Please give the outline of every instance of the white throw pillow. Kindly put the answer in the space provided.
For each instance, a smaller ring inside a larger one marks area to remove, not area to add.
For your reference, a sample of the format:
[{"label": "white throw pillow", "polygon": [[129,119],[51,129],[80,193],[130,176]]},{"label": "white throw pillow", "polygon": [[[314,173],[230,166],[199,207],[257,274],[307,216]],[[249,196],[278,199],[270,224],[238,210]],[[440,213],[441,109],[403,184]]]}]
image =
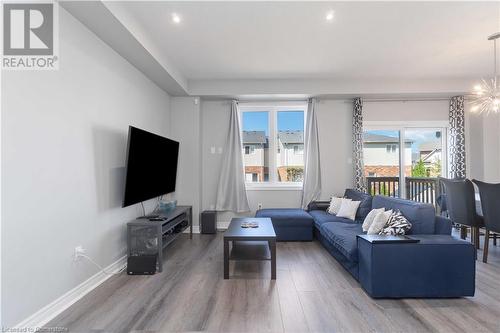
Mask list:
[{"label": "white throw pillow", "polygon": [[378,209],[373,209],[368,213],[363,222],[362,227],[363,232],[367,232],[368,231],[376,216],[378,214],[385,211],[385,209],[384,208],[380,208]]},{"label": "white throw pillow", "polygon": [[369,235],[379,234],[386,224],[393,212],[392,210],[388,210],[390,211],[381,212],[377,214],[374,220],[370,226],[367,233]]},{"label": "white throw pillow", "polygon": [[351,201],[351,199],[342,198],[336,197],[332,197],[331,200],[330,205],[328,209],[328,213],[331,214],[337,214],[343,201]]},{"label": "white throw pillow", "polygon": [[361,202],[362,201],[351,201],[344,200],[341,204],[340,208],[337,214],[337,217],[342,217],[347,218],[351,220],[355,220],[356,213]]}]

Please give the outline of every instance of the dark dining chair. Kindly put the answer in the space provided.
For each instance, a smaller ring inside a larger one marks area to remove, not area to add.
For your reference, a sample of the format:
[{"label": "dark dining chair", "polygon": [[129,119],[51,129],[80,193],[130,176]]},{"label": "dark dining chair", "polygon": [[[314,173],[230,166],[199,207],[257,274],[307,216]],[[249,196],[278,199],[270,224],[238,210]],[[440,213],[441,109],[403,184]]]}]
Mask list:
[{"label": "dark dining chair", "polygon": [[453,223],[461,225],[461,238],[466,239],[466,229],[463,233],[464,228],[471,227],[471,241],[478,250],[479,248],[479,239],[480,233],[479,228],[483,227],[484,223],[482,217],[477,214],[476,208],[474,186],[470,180],[466,179],[448,179],[439,177],[439,182],[443,185],[446,199],[446,205],[449,217]]},{"label": "dark dining chair", "polygon": [[487,183],[474,179],[473,182],[478,186],[479,190],[482,212],[486,231],[485,232],[485,239],[483,255],[483,262],[486,263],[488,254],[489,237],[490,231],[496,234],[500,232],[500,184],[495,184]]}]

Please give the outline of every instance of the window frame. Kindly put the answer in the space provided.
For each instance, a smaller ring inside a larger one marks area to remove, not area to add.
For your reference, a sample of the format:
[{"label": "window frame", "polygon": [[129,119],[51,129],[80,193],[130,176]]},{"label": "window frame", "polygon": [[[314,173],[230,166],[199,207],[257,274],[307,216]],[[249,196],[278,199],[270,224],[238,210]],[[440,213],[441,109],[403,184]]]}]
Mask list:
[{"label": "window frame", "polygon": [[278,137],[277,123],[278,112],[287,112],[300,111],[304,113],[304,134],[307,127],[306,122],[307,116],[307,102],[303,101],[292,101],[288,102],[239,102],[239,118],[241,126],[241,130],[243,133],[243,112],[268,112],[268,122],[269,144],[270,155],[269,156],[269,181],[265,182],[247,182],[245,178],[246,190],[282,190],[286,189],[293,190],[302,190],[303,182],[279,182],[277,172]]},{"label": "window frame", "polygon": [[448,141],[449,135],[449,123],[446,121],[386,121],[366,121],[363,125],[363,131],[380,130],[384,130],[399,131],[399,168],[400,190],[399,194],[402,198],[406,198],[406,178],[404,171],[406,163],[405,152],[404,146],[405,148],[406,130],[442,130],[442,135],[441,139],[442,145],[442,164],[441,177],[448,177],[449,167],[448,163],[449,153],[449,145]]}]

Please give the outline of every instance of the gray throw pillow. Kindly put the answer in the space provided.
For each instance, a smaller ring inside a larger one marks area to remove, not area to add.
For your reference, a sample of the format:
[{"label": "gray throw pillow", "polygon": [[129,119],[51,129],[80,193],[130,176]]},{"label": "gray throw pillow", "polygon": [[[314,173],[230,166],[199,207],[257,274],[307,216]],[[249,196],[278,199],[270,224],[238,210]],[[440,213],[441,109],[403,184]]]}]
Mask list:
[{"label": "gray throw pillow", "polygon": [[401,212],[400,210],[395,210],[391,215],[388,220],[386,224],[380,232],[379,235],[404,235],[411,229],[412,225]]}]

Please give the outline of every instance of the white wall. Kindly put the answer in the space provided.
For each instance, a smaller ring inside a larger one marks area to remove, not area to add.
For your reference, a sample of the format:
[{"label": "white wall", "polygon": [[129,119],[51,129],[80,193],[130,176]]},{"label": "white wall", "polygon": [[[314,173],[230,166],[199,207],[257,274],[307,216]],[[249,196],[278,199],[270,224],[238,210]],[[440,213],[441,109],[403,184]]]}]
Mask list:
[{"label": "white wall", "polygon": [[353,178],[352,151],[353,147],[352,142],[352,103],[347,103],[341,100],[320,100],[317,106],[317,119],[319,135],[320,149],[321,176],[322,186],[321,199],[328,199],[334,195],[343,195],[345,189],[353,187],[354,183]]},{"label": "white wall", "polygon": [[486,114],[482,116],[482,144],[483,150],[482,152],[483,156],[483,179],[487,182],[491,182],[500,183],[500,114]]},{"label": "white wall", "polygon": [[[322,100],[318,102],[317,115],[321,147],[322,183],[323,190],[321,198],[326,199],[335,194],[342,194],[345,189],[353,185],[353,177],[351,160],[352,152],[352,132],[351,127],[352,115],[351,104],[336,100]],[[201,145],[203,169],[202,174],[202,198],[201,209],[209,209],[215,204],[217,187],[222,156],[218,152],[218,148],[224,149],[228,129],[230,109],[230,102],[225,100],[218,101],[208,100],[201,103],[201,120],[202,136]],[[264,208],[277,207],[300,207],[301,190],[248,190],[248,195],[250,206],[252,210],[249,214],[253,214],[260,202]],[[219,221],[227,222],[235,214],[229,213],[220,213],[218,217]],[[211,147],[216,147],[216,154],[211,154]]]},{"label": "white wall", "polygon": [[178,201],[178,205],[193,205],[193,225],[198,225],[199,213],[199,209],[201,198],[201,167],[200,144],[200,104],[198,99],[193,97],[171,97],[171,117],[170,130],[172,138],[180,142],[178,167],[176,190],[174,196]]},{"label": "white wall", "polygon": [[[2,318],[4,327],[13,326],[98,272],[95,267],[84,261],[74,264],[71,259],[75,246],[82,245],[95,260],[105,267],[126,254],[126,223],[142,213],[138,205],[122,209],[127,132],[128,126],[133,125],[163,135],[169,135],[169,96],[118,55],[65,11],[60,9],[60,69],[56,71],[24,71],[2,73],[2,278]],[[150,201],[146,204],[150,210],[154,204]]]},{"label": "white wall", "polygon": [[472,179],[475,178],[480,180],[484,180],[484,152],[483,129],[483,122],[484,120],[482,115],[471,113],[470,108],[466,107],[466,150],[467,176]]},{"label": "white wall", "polygon": [[448,121],[449,100],[440,100],[438,101],[409,101],[405,102],[397,101],[365,101],[363,107],[363,119],[365,122],[376,121]]}]

